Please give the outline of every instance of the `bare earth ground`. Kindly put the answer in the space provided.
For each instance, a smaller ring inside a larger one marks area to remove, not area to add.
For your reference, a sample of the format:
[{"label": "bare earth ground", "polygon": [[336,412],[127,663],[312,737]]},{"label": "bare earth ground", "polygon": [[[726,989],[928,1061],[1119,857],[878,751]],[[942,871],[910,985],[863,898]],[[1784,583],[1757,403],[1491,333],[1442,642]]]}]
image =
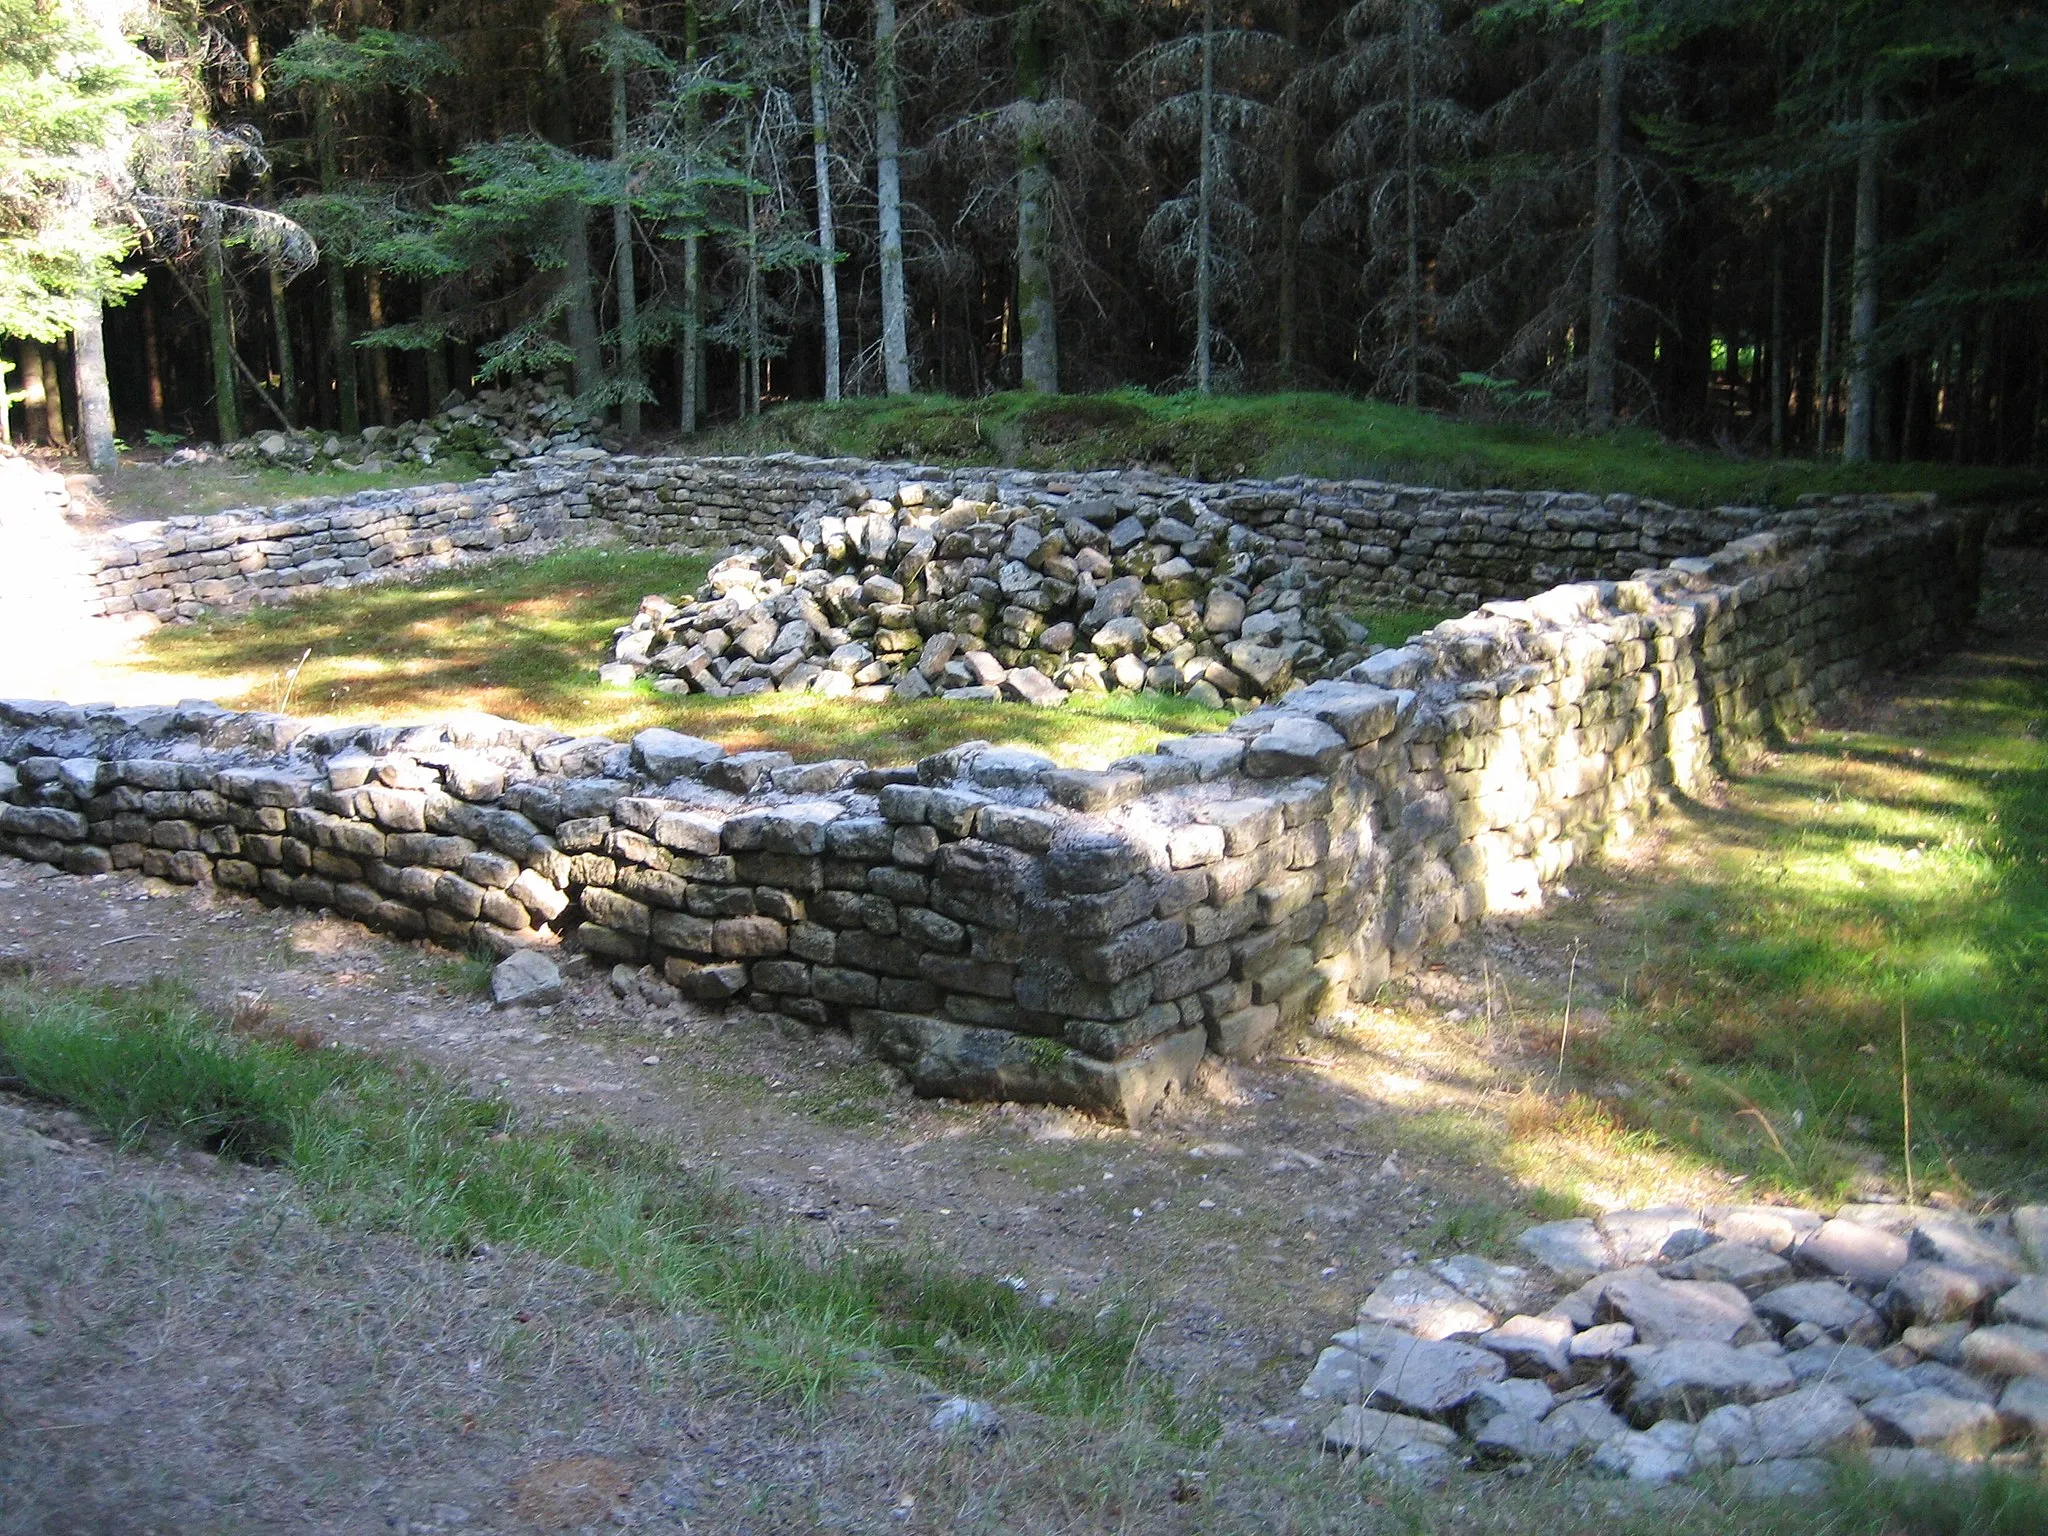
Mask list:
[{"label": "bare earth ground", "polygon": [[[594,1277],[500,1256],[462,1265],[401,1242],[316,1226],[297,1205],[288,1179],[194,1153],[118,1153],[61,1111],[0,1100],[0,1531],[568,1530],[612,1520],[679,1530],[1075,1529],[1045,1485],[1058,1448],[1005,1438],[1003,1474],[985,1489],[973,1452],[928,1431],[932,1397],[897,1376],[831,1406],[823,1425],[756,1398],[730,1376],[712,1330],[621,1308]],[[222,1010],[259,990],[281,1018],[363,1047],[415,1054],[498,1089],[539,1119],[598,1117],[674,1141],[829,1247],[901,1244],[1089,1310],[1129,1295],[1156,1315],[1146,1358],[1216,1405],[1230,1439],[1286,1475],[1311,1474],[1313,1415],[1288,1432],[1306,1360],[1383,1271],[1440,1236],[1444,1213],[1523,1199],[1510,1179],[1429,1134],[1437,1110],[1499,1098],[1498,1075],[1468,1050],[1432,1044],[1426,1003],[1378,1013],[1399,1068],[1366,1040],[1210,1079],[1214,1091],[1168,1122],[1130,1133],[1050,1110],[920,1103],[828,1036],[787,1037],[762,1021],[646,1012],[617,998],[604,977],[577,977],[565,1004],[539,1015],[496,1013],[472,999],[457,963],[338,922],[120,876],[78,881],[0,860],[0,965],[33,964],[53,981],[118,985],[175,976]],[[594,1457],[607,1494],[558,1521],[529,1489],[576,1457]]]}]

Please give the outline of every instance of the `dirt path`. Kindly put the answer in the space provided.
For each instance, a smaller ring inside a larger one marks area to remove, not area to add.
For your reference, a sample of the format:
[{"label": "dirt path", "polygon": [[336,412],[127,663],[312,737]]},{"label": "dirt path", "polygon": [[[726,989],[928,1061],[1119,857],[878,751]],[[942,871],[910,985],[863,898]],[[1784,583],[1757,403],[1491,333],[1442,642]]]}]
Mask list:
[{"label": "dirt path", "polygon": [[1447,1099],[1414,1077],[1377,1091],[1347,1075],[1286,1062],[1210,1075],[1211,1092],[1169,1123],[1130,1133],[1057,1110],[916,1101],[836,1035],[787,1034],[747,1014],[720,1020],[684,1010],[653,1011],[618,996],[605,976],[573,972],[565,1003],[538,1013],[497,1013],[470,992],[474,972],[436,951],[394,945],[352,924],[118,875],[88,880],[41,876],[22,863],[0,860],[0,962],[30,962],[51,979],[117,985],[174,977],[225,1014],[243,993],[259,993],[281,1019],[363,1047],[418,1055],[510,1098],[538,1122],[602,1118],[675,1143],[830,1245],[910,1245],[981,1272],[1015,1277],[1034,1294],[1090,1308],[1130,1296],[1160,1318],[1153,1339],[1160,1361],[1213,1381],[1234,1417],[1258,1418],[1288,1403],[1300,1346],[1346,1323],[1367,1280],[1420,1246],[1438,1211],[1484,1198],[1512,1205],[1515,1192],[1497,1175],[1418,1152],[1403,1124]]},{"label": "dirt path", "polygon": [[84,476],[66,477],[30,458],[0,453],[0,696],[146,704],[209,696],[217,684],[204,679],[144,671],[135,650],[138,643],[155,625],[143,615],[128,620],[90,618],[87,608],[95,593],[85,562],[84,541],[111,516],[91,495]]}]

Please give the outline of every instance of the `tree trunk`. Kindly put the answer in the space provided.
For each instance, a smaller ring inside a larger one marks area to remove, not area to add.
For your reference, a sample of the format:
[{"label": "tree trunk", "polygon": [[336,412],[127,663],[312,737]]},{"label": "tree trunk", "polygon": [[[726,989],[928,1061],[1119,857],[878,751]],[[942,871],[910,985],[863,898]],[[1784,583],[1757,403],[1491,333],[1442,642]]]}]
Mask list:
[{"label": "tree trunk", "polygon": [[746,195],[747,245],[746,309],[748,329],[746,367],[743,373],[743,415],[758,417],[761,406],[760,381],[760,364],[763,348],[761,306],[761,274],[757,196],[750,187]]},{"label": "tree trunk", "polygon": [[[623,391],[620,407],[620,425],[627,438],[637,438],[641,429],[641,375],[635,256],[627,172],[628,134],[628,81],[623,51],[615,49],[611,65],[611,129],[614,170],[621,186],[612,211],[615,262],[617,274],[619,327],[619,370]],[[613,9],[614,24],[623,30],[625,23],[623,0],[616,0]]]},{"label": "tree trunk", "polygon": [[[580,396],[590,396],[602,386],[604,369],[601,336],[597,320],[589,226],[589,207],[578,194],[564,199],[557,216],[561,220],[564,267],[560,290],[563,296],[565,329],[572,358],[575,392]],[[542,38],[545,70],[548,83],[548,139],[567,151],[571,146],[573,114],[569,65],[563,34],[565,15],[553,12],[544,22]]]},{"label": "tree trunk", "polygon": [[1770,420],[1771,450],[1774,457],[1783,455],[1786,443],[1787,402],[1788,380],[1786,362],[1783,209],[1773,208],[1771,215],[1771,295],[1769,353]]},{"label": "tree trunk", "polygon": [[603,382],[603,362],[599,329],[596,321],[588,208],[578,197],[566,201],[561,216],[563,221],[565,266],[562,282],[566,298],[565,322],[573,360],[574,386],[578,396],[592,394]]},{"label": "tree trunk", "polygon": [[1875,85],[1867,85],[1863,94],[1858,155],[1853,256],[1848,405],[1844,431],[1843,459],[1852,463],[1869,462],[1873,453],[1878,383],[1874,341],[1879,311],[1878,283],[1880,163],[1878,94]]},{"label": "tree trunk", "polygon": [[1587,359],[1587,398],[1589,425],[1596,431],[1612,428],[1616,413],[1616,334],[1619,300],[1624,57],[1620,22],[1611,18],[1603,23],[1600,46],[1600,85],[1597,132],[1597,161]]},{"label": "tree trunk", "polygon": [[1404,61],[1405,89],[1403,135],[1405,210],[1406,302],[1404,400],[1411,408],[1419,404],[1420,326],[1421,295],[1419,205],[1419,98],[1420,0],[1407,0],[1404,19]]},{"label": "tree trunk", "polygon": [[912,388],[907,333],[907,307],[901,215],[900,158],[901,127],[898,97],[896,0],[875,0],[877,193],[880,252],[880,292],[885,390],[890,395],[908,395]]},{"label": "tree trunk", "polygon": [[38,341],[24,337],[19,342],[22,402],[24,414],[23,441],[28,444],[55,441],[49,426],[48,399],[44,373],[44,354]]},{"label": "tree trunk", "polygon": [[684,296],[683,345],[679,364],[680,380],[679,430],[686,434],[694,434],[699,428],[701,413],[704,351],[701,312],[702,279],[700,238],[693,234],[684,240]]},{"label": "tree trunk", "polygon": [[807,40],[811,99],[811,135],[816,194],[824,365],[823,396],[826,401],[838,401],[841,396],[840,330],[838,309],[837,256],[830,175],[824,40],[822,26],[823,0],[809,0]]},{"label": "tree trunk", "polygon": [[[685,434],[695,434],[703,412],[704,352],[701,297],[702,291],[701,247],[699,234],[693,230],[684,237],[683,345],[679,366],[679,430]],[[699,56],[699,20],[696,0],[684,0],[685,74],[693,85]],[[685,178],[694,178],[696,145],[702,123],[693,88],[684,104]]]},{"label": "tree trunk", "polygon": [[[397,420],[388,349],[380,344],[369,349],[373,394],[379,423],[388,428]],[[371,269],[366,276],[366,313],[369,326],[373,332],[382,330],[386,322],[381,273]]]},{"label": "tree trunk", "polygon": [[[445,337],[435,337],[424,354],[427,407],[428,412],[438,412],[451,390],[448,362],[448,344]],[[427,279],[428,286],[422,297],[422,317],[430,327],[437,326],[441,313],[441,299],[431,285],[433,280]]]},{"label": "tree trunk", "polygon": [[1049,394],[1059,393],[1059,365],[1056,306],[1050,266],[1052,238],[1052,187],[1049,155],[1041,116],[1047,82],[1044,41],[1029,17],[1020,20],[1017,54],[1023,120],[1018,139],[1017,276],[1017,310],[1021,383],[1024,389]]},{"label": "tree trunk", "polygon": [[[342,436],[359,435],[361,424],[355,351],[353,347],[348,304],[346,270],[332,245],[322,253],[322,267],[327,286],[329,359],[335,383],[336,420]],[[340,182],[339,151],[333,92],[322,90],[315,100],[314,126],[321,190],[331,193],[337,190]]]},{"label": "tree trunk", "polygon": [[1198,190],[1196,381],[1198,392],[1206,396],[1212,392],[1213,362],[1213,204],[1215,171],[1214,116],[1215,71],[1214,64],[1215,0],[1204,0],[1200,92],[1200,176]]},{"label": "tree trunk", "polygon": [[[1297,382],[1298,281],[1301,172],[1300,123],[1290,110],[1282,124],[1278,293],[1278,361],[1280,382],[1291,389]],[[1300,38],[1300,0],[1287,0],[1283,25],[1290,58],[1297,56]]]},{"label": "tree trunk", "polygon": [[1823,240],[1816,389],[1817,423],[1814,437],[1816,457],[1825,457],[1829,449],[1834,392],[1833,322],[1834,296],[1835,195],[1831,187],[1827,197]]},{"label": "tree trunk", "polygon": [[218,213],[209,209],[202,222],[202,260],[214,393],[215,418],[219,442],[226,444],[241,437],[232,317],[229,305]]},{"label": "tree trunk", "polygon": [[118,468],[114,424],[106,366],[102,306],[96,298],[80,304],[74,331],[74,385],[78,402],[81,444],[87,464],[95,472],[110,473]]},{"label": "tree trunk", "polygon": [[64,404],[60,345],[51,342],[40,351],[40,360],[45,400],[46,433],[49,444],[61,450],[68,450],[71,445],[71,437]]},{"label": "tree trunk", "polygon": [[282,406],[287,416],[295,418],[297,412],[298,384],[295,353],[290,326],[290,316],[285,284],[280,273],[273,266],[267,272],[271,314],[278,363],[279,391]]}]

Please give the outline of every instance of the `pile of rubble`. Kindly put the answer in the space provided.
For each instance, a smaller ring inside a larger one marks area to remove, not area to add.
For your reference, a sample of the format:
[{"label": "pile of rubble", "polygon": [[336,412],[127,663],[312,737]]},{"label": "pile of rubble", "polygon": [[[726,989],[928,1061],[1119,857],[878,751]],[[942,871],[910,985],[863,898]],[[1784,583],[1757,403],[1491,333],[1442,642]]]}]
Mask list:
[{"label": "pile of rubble", "polygon": [[1462,1465],[1517,1470],[1578,1457],[1608,1475],[1657,1484],[1724,1470],[1756,1493],[1796,1493],[1824,1484],[1828,1457],[1861,1450],[1882,1473],[1953,1477],[1978,1464],[2037,1467],[2048,1439],[2048,1205],[1988,1219],[1905,1205],[1855,1205],[1832,1217],[1775,1205],[1643,1210],[1537,1226],[1520,1235],[1536,1271],[1464,1256],[1395,1271],[1363,1303],[1356,1323],[1325,1349],[1301,1390],[1305,1397],[1344,1404],[1322,1433],[1326,1450],[1366,1458],[1382,1470],[1427,1473]]},{"label": "pile of rubble", "polygon": [[1265,539],[1186,496],[1162,506],[1076,498],[1052,504],[1001,504],[993,485],[975,486],[938,507],[915,481],[832,513],[813,509],[769,548],[744,551],[717,564],[695,599],[682,605],[651,595],[616,637],[603,679],[622,685],[649,674],[663,692],[721,695],[805,691],[875,702],[933,696],[1059,704],[1071,693],[1140,690],[1183,695],[1213,708],[1247,708],[1311,679],[1340,674],[1370,653],[1363,625],[1319,610],[1320,585],[1298,568],[1253,584]]},{"label": "pile of rubble", "polygon": [[306,470],[378,471],[401,465],[430,466],[457,453],[500,464],[543,455],[584,457],[602,452],[603,417],[580,407],[559,381],[525,381],[479,391],[472,400],[451,392],[432,419],[389,426],[372,425],[349,437],[317,429],[264,431],[217,448],[203,446],[178,448],[164,459],[166,467],[181,467],[224,459]]}]

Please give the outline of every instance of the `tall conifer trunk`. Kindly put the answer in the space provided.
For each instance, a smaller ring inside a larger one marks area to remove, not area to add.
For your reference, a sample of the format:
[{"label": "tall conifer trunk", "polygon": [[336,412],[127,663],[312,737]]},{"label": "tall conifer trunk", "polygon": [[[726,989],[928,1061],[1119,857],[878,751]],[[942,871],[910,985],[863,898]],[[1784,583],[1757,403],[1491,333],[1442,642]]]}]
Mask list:
[{"label": "tall conifer trunk", "polygon": [[[397,416],[388,349],[379,344],[369,349],[373,395],[379,423],[385,426],[394,425]],[[366,275],[366,315],[372,332],[381,330],[386,325],[386,317],[381,273],[372,268]]]},{"label": "tall conifer trunk", "polygon": [[[322,266],[327,288],[328,332],[330,363],[335,382],[336,419],[342,436],[356,435],[361,429],[356,360],[349,314],[346,270],[331,244],[322,254]],[[334,91],[330,88],[319,91],[314,107],[314,128],[321,189],[330,194],[338,190],[340,179],[339,150]]]},{"label": "tall conifer trunk", "polygon": [[826,401],[837,401],[841,396],[840,328],[838,307],[837,250],[833,219],[822,0],[809,0],[807,39],[811,101],[811,134],[816,195],[823,344],[823,396]]},{"label": "tall conifer trunk", "polygon": [[41,371],[44,389],[47,440],[62,451],[71,447],[71,434],[63,397],[61,344],[52,343],[45,346],[40,353]]},{"label": "tall conifer trunk", "polygon": [[[636,394],[641,385],[639,325],[637,311],[637,284],[628,181],[628,80],[623,48],[615,48],[611,62],[611,130],[614,170],[620,184],[612,211],[615,269],[617,273],[619,326],[619,373],[628,392],[620,402],[620,424],[627,437],[637,437],[641,429],[641,402]],[[613,21],[622,32],[625,26],[624,0],[614,0]]]},{"label": "tall conifer trunk", "polygon": [[1615,423],[1617,326],[1619,301],[1624,56],[1620,21],[1610,18],[1602,24],[1599,61],[1600,79],[1597,131],[1597,155],[1590,308],[1587,353],[1587,400],[1589,425],[1595,430],[1606,430]]},{"label": "tall conifer trunk", "polygon": [[589,232],[589,207],[577,196],[567,200],[561,213],[565,262],[563,281],[566,297],[565,320],[573,362],[574,386],[579,395],[589,394],[600,386],[604,377],[600,334],[595,315],[593,266]]},{"label": "tall conifer trunk", "polygon": [[[704,409],[703,385],[705,372],[702,315],[701,237],[693,228],[683,239],[684,283],[683,341],[679,367],[679,429],[687,435],[697,432]],[[695,73],[699,60],[699,15],[696,0],[684,0],[685,69],[691,88],[684,105],[685,176],[694,176],[697,137],[701,129],[701,116],[695,93]]]},{"label": "tall conifer trunk", "polygon": [[1834,392],[1834,286],[1836,207],[1834,191],[1831,187],[1827,195],[1821,268],[1820,317],[1816,370],[1817,422],[1815,434],[1815,453],[1824,458],[1829,450]]},{"label": "tall conifer trunk", "polygon": [[[298,387],[296,363],[285,281],[273,263],[266,266],[271,325],[278,366],[278,405],[288,420],[296,420],[298,408]],[[268,101],[260,39],[253,27],[246,35],[245,48],[249,72],[249,89],[252,102],[262,108]],[[275,206],[276,199],[272,174],[267,164],[259,177],[260,199],[265,207]]]},{"label": "tall conifer trunk", "polygon": [[1197,323],[1196,378],[1198,393],[1211,394],[1213,370],[1213,210],[1215,175],[1214,112],[1215,76],[1215,0],[1204,0],[1201,64],[1200,107],[1201,112],[1197,250]]},{"label": "tall conifer trunk", "polygon": [[1788,374],[1785,329],[1785,291],[1783,221],[1782,208],[1771,209],[1771,276],[1769,366],[1771,450],[1774,456],[1782,456],[1786,445]]},{"label": "tall conifer trunk", "polygon": [[[1295,114],[1289,110],[1282,125],[1279,250],[1279,271],[1277,275],[1278,340],[1277,345],[1280,383],[1291,388],[1297,381],[1298,282],[1301,175],[1300,124]],[[1300,43],[1300,0],[1288,0],[1284,11],[1283,34],[1292,58]]]},{"label": "tall conifer trunk", "polygon": [[224,444],[241,437],[232,317],[227,288],[218,212],[210,207],[202,219],[201,251],[214,395],[214,411],[218,440]]},{"label": "tall conifer trunk", "polygon": [[23,441],[30,444],[55,441],[57,436],[50,431],[47,392],[44,371],[44,355],[41,345],[33,339],[25,337],[19,341],[22,401],[24,414]]},{"label": "tall conifer trunk", "polygon": [[898,97],[896,0],[875,0],[877,185],[883,356],[886,393],[901,396],[912,392],[907,333],[907,308],[901,214],[900,156],[901,125]]},{"label": "tall conifer trunk", "polygon": [[141,324],[147,407],[151,426],[160,431],[165,427],[165,390],[156,306],[151,291],[146,288],[139,296],[139,312]]},{"label": "tall conifer trunk", "polygon": [[1857,167],[1852,283],[1848,403],[1845,422],[1843,455],[1845,462],[1866,462],[1872,457],[1878,384],[1874,340],[1879,315],[1878,260],[1880,237],[1879,99],[1875,85],[1867,85],[1863,94]]},{"label": "tall conifer trunk", "polygon": [[78,404],[81,444],[87,464],[94,472],[111,473],[118,465],[103,333],[103,315],[100,300],[90,298],[80,305],[74,329],[74,382]]},{"label": "tall conifer trunk", "polygon": [[1406,0],[1404,11],[1404,103],[1403,134],[1406,294],[1404,400],[1411,407],[1419,404],[1421,280],[1419,201],[1419,100],[1420,0]]},{"label": "tall conifer trunk", "polygon": [[1020,21],[1017,48],[1019,93],[1024,115],[1018,138],[1017,273],[1017,311],[1021,381],[1024,389],[1053,395],[1059,392],[1059,356],[1055,305],[1050,260],[1052,239],[1051,172],[1043,119],[1047,81],[1047,66],[1044,40],[1028,12]]},{"label": "tall conifer trunk", "polygon": [[[566,334],[573,361],[574,386],[578,395],[590,395],[602,385],[604,372],[601,335],[596,315],[595,285],[590,237],[590,206],[574,193],[563,200],[558,216],[561,220],[564,262],[562,285]],[[543,27],[544,54],[550,89],[551,139],[565,150],[571,149],[573,115],[570,108],[571,83],[561,15],[550,15]]]}]

